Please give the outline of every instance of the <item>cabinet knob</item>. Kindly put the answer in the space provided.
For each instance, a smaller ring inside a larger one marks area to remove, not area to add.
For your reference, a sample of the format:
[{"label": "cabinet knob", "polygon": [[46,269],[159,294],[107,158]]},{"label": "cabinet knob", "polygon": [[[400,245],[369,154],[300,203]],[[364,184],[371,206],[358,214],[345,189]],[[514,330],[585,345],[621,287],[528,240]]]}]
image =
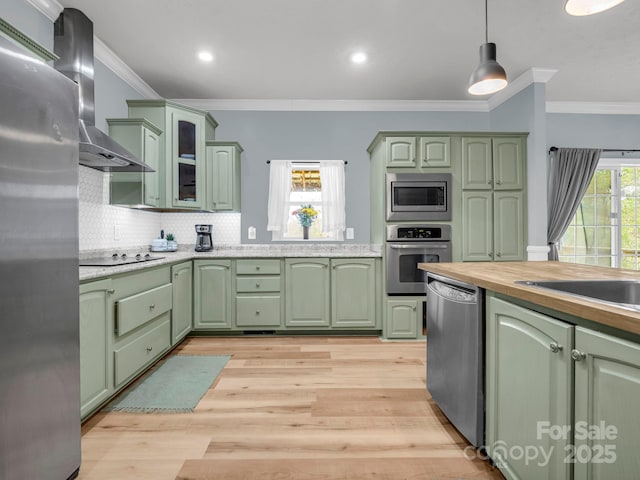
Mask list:
[{"label": "cabinet knob", "polygon": [[575,349],[574,348],[571,352],[571,358],[575,361],[581,361],[585,359],[586,358],[586,354],[585,353]]},{"label": "cabinet knob", "polygon": [[412,306],[412,310],[415,311],[416,311],[416,306]]},{"label": "cabinet knob", "polygon": [[176,277],[178,277],[179,273],[177,272],[175,272],[173,276]]},{"label": "cabinet knob", "polygon": [[501,185],[501,180],[497,180],[496,183],[497,185]]},{"label": "cabinet knob", "polygon": [[256,266],[256,270],[259,271],[260,270],[260,266]]},{"label": "cabinet knob", "polygon": [[255,313],[256,315],[260,315],[260,311],[257,310]]},{"label": "cabinet knob", "polygon": [[493,252],[488,252],[488,255],[491,259],[493,256]]},{"label": "cabinet knob", "polygon": [[491,185],[492,184],[492,180],[488,180],[487,183],[487,184]]},{"label": "cabinet knob", "polygon": [[499,252],[497,252],[496,255],[497,257],[501,257],[501,253]]},{"label": "cabinet knob", "polygon": [[260,283],[256,283],[255,287],[256,285],[256,288],[260,288]]},{"label": "cabinet knob", "polygon": [[151,304],[149,307],[150,310],[153,310],[155,308],[155,304]]},{"label": "cabinet knob", "polygon": [[151,352],[153,348],[151,346],[147,346],[146,349],[147,352]]},{"label": "cabinet knob", "polygon": [[553,342],[551,343],[550,343],[549,347],[552,353],[558,353],[563,350],[563,346],[557,343],[558,342]]},{"label": "cabinet knob", "polygon": [[115,293],[115,289],[108,289],[107,292],[109,295],[113,295]]}]

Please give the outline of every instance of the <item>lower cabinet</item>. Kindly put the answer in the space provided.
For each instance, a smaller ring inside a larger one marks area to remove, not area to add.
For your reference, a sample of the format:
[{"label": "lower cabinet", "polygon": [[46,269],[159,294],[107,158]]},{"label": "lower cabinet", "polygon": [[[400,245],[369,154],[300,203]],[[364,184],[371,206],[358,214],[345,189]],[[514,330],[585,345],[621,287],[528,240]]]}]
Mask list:
[{"label": "lower cabinet", "polygon": [[79,294],[79,323],[80,345],[80,376],[81,416],[84,417],[107,399],[113,393],[112,369],[110,346],[111,333],[113,328],[111,295],[112,291],[112,279],[106,279],[81,284]]},{"label": "lower cabinet", "polygon": [[332,327],[363,327],[376,328],[376,272],[374,259],[331,259],[331,266],[331,323]]},{"label": "lower cabinet", "polygon": [[329,270],[330,260],[326,258],[286,258],[285,264],[286,304],[285,325],[293,327],[329,327],[331,314],[330,305],[330,279]]},{"label": "lower cabinet", "polygon": [[193,270],[191,261],[187,261],[171,267],[171,274],[173,289],[173,306],[171,316],[172,323],[171,327],[172,331],[171,335],[172,345],[176,344],[186,336],[191,331],[193,322]]},{"label": "lower cabinet", "polygon": [[232,328],[232,301],[231,260],[194,260],[194,330],[211,330],[220,329],[227,330]]},{"label": "lower cabinet", "polygon": [[487,315],[486,400],[486,450],[508,479],[635,479],[640,478],[640,458],[637,454],[637,447],[640,443],[640,345],[626,340],[561,321],[494,297],[489,297]]},{"label": "lower cabinet", "polygon": [[236,261],[236,266],[235,327],[249,330],[256,329],[274,329],[282,326],[283,309],[282,304],[282,259],[240,259]]},{"label": "lower cabinet", "polygon": [[404,297],[401,299],[388,299],[386,303],[386,314],[384,326],[384,334],[385,338],[400,339],[415,339],[422,335],[423,317],[423,309],[424,297],[409,298]]}]

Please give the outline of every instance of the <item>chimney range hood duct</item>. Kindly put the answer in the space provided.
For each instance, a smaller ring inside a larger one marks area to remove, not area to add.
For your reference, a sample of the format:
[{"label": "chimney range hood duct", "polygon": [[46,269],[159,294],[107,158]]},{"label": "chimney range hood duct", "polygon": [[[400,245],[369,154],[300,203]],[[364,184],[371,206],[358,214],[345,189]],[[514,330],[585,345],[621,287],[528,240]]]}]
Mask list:
[{"label": "chimney range hood duct", "polygon": [[153,172],[154,170],[97,128],[95,126],[94,77],[93,24],[80,10],[65,7],[54,24],[54,51],[60,58],[53,63],[56,69],[79,85],[79,138],[80,164],[103,171],[120,172]]}]

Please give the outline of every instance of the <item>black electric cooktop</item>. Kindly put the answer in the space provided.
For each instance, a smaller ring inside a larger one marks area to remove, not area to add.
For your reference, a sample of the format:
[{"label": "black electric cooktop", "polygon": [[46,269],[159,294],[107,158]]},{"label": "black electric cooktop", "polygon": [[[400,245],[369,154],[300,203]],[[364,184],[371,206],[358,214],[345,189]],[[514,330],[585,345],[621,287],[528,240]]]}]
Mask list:
[{"label": "black electric cooktop", "polygon": [[119,266],[128,264],[141,263],[165,258],[160,256],[152,256],[148,253],[144,255],[140,254],[135,255],[119,254],[114,254],[111,256],[96,257],[81,259],[79,261],[79,266]]}]

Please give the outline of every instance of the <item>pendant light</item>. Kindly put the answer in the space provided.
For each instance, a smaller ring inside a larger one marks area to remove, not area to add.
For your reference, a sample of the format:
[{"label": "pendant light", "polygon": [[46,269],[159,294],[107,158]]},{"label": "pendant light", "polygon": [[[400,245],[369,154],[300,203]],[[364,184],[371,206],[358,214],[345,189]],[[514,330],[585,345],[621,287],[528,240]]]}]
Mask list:
[{"label": "pendant light", "polygon": [[576,16],[584,16],[598,13],[611,8],[623,2],[625,0],[566,0],[564,8],[568,14]]},{"label": "pendant light", "polygon": [[485,0],[485,43],[481,45],[479,50],[480,58],[480,62],[477,68],[473,72],[470,78],[468,92],[473,95],[486,95],[494,93],[501,90],[507,86],[507,76],[505,70],[496,60],[496,44],[488,42],[488,0]]}]

